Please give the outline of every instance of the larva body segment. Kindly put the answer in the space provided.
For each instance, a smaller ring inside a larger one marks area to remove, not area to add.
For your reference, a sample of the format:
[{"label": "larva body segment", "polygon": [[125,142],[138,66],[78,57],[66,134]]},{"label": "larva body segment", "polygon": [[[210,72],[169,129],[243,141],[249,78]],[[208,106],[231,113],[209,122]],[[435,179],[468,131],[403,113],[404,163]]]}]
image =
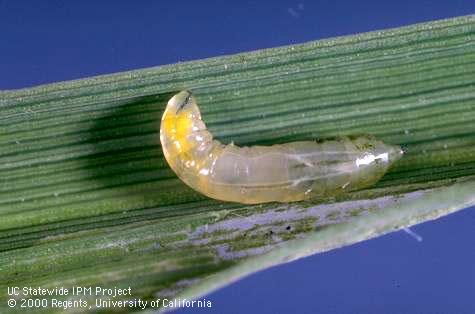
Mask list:
[{"label": "larva body segment", "polygon": [[332,196],[340,193],[364,188],[375,184],[395,161],[401,158],[403,152],[399,146],[389,145],[370,137],[363,136],[352,138],[347,137],[320,142],[305,141],[269,146],[240,147],[233,145],[224,145],[214,139],[203,122],[195,99],[189,91],[182,91],[171,98],[162,117],[160,132],[162,148],[167,161],[176,174],[190,187],[212,198],[227,201],[251,204],[270,202],[292,202],[310,198]]}]

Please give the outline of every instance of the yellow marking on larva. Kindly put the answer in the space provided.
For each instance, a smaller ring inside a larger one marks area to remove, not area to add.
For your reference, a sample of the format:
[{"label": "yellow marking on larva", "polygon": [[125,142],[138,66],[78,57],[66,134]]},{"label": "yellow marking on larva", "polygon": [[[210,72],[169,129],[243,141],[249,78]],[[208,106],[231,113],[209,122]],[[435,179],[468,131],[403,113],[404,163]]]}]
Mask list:
[{"label": "yellow marking on larva", "polygon": [[224,145],[215,140],[202,121],[201,116],[196,100],[189,91],[182,91],[171,98],[162,117],[160,132],[160,138],[165,158],[178,177],[195,190],[215,199],[251,204],[270,202],[287,202],[298,201],[309,198],[332,196],[344,192],[365,188],[375,184],[397,160],[402,157],[403,152],[399,146],[386,144],[369,136],[349,137],[319,142],[308,141],[269,146],[238,147],[233,145]]},{"label": "yellow marking on larva", "polygon": [[164,115],[162,120],[161,129],[166,136],[172,141],[175,147],[175,154],[181,154],[181,158],[190,159],[186,153],[192,148],[187,138],[192,132],[193,122],[193,116],[186,110],[184,110],[178,114],[174,113],[169,110]]}]

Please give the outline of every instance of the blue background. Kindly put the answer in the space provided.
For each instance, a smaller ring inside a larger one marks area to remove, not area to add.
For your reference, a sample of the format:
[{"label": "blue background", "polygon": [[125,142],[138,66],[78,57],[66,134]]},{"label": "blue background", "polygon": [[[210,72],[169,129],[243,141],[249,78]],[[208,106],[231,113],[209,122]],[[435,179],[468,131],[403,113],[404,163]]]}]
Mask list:
[{"label": "blue background", "polygon": [[[475,13],[475,1],[380,1],[236,1],[75,1],[13,1],[0,1],[0,89],[10,89],[158,65],[289,44],[404,25],[431,20]],[[175,312],[180,314],[193,312],[214,313],[457,313],[475,313],[475,207],[413,228],[425,240],[418,242],[402,231],[355,245],[259,272],[206,297],[214,303],[212,309],[182,310]]]}]

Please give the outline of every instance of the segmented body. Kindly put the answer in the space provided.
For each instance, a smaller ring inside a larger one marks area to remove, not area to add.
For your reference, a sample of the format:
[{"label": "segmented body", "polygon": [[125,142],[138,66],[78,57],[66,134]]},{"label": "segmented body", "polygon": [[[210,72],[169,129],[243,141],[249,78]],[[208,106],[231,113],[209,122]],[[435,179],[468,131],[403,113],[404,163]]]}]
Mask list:
[{"label": "segmented body", "polygon": [[162,148],[167,161],[179,178],[192,188],[212,198],[227,201],[251,204],[270,202],[291,202],[316,197],[332,196],[342,192],[365,188],[374,184],[380,179],[392,164],[402,156],[402,151],[399,146],[389,145],[370,137],[364,136],[318,142],[308,141],[295,142],[270,146],[239,147],[231,144],[226,146],[214,139],[203,122],[195,99],[189,91],[182,91],[171,98],[162,117],[160,132]]}]

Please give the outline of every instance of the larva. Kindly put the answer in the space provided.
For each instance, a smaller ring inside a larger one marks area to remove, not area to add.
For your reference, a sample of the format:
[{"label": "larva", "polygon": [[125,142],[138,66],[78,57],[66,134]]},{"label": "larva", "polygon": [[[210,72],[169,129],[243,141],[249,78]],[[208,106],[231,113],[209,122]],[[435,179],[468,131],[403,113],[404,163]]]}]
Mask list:
[{"label": "larva", "polygon": [[161,120],[160,139],[165,158],[178,177],[191,187],[209,197],[220,200],[251,204],[270,202],[293,202],[315,197],[331,196],[346,191],[361,189],[375,184],[395,161],[401,158],[403,152],[399,146],[386,144],[373,138],[365,136],[318,142],[304,141],[268,146],[239,147],[232,144],[226,146],[214,139],[202,120],[195,97],[188,91],[181,91],[170,99]]}]

